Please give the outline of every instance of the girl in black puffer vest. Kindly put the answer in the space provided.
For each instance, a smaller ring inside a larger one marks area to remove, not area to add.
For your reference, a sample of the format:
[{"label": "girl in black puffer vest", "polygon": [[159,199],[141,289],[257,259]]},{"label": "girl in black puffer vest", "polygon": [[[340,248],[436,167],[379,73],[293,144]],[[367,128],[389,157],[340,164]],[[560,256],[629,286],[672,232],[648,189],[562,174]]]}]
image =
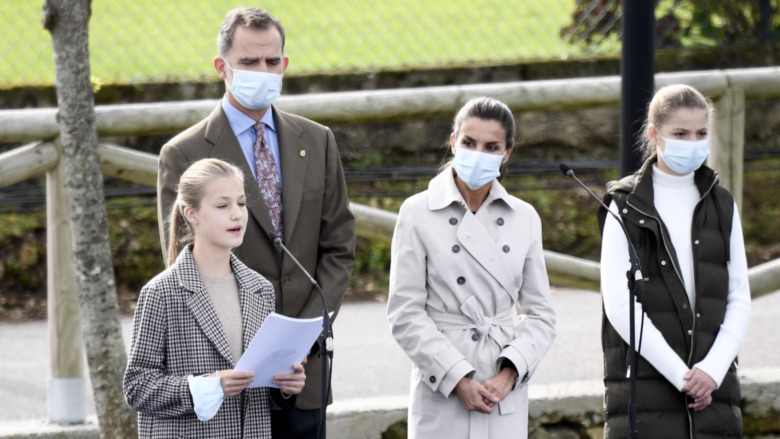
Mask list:
[{"label": "girl in black puffer vest", "polygon": [[[699,92],[688,86],[676,85],[660,89],[650,104],[644,137],[646,161],[637,173],[607,185],[606,201],[614,212],[620,215],[636,248],[644,278],[645,292],[641,303],[636,304],[636,335],[640,334],[641,316],[645,314],[639,364],[637,370],[637,428],[640,438],[736,438],[742,435],[740,388],[736,373],[736,356],[745,338],[750,312],[750,295],[741,225],[734,201],[729,191],[718,185],[717,173],[703,164],[708,154],[707,133],[711,105]],[[602,343],[605,359],[605,439],[621,438],[629,436],[629,300],[626,278],[629,262],[626,238],[616,220],[601,211],[603,230],[601,273],[604,308]]]}]

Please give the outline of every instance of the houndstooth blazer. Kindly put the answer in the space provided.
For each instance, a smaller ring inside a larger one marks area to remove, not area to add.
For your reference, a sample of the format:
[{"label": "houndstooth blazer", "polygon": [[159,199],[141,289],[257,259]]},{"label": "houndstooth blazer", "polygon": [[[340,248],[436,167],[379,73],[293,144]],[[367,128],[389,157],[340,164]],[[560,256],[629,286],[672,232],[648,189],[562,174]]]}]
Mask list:
[{"label": "houndstooth blazer", "polygon": [[[266,388],[250,388],[235,396],[226,398],[216,415],[210,421],[202,422],[196,418],[186,376],[209,373],[219,370],[233,368],[237,359],[232,358],[221,323],[205,288],[192,256],[191,249],[186,247],[173,265],[150,281],[141,291],[133,321],[131,346],[127,368],[124,379],[124,394],[129,406],[139,412],[139,438],[271,438],[270,407],[270,390]],[[274,290],[268,281],[231,255],[230,264],[237,279],[243,324],[243,342],[245,349],[262,323],[275,306]]]}]

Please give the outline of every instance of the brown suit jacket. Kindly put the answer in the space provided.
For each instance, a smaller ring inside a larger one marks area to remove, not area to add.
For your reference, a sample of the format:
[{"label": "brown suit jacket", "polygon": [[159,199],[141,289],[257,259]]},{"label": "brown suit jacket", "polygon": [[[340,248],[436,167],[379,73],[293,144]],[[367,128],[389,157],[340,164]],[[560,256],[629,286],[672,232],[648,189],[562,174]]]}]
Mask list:
[{"label": "brown suit jacket", "polygon": [[[326,127],[304,118],[273,109],[278,136],[282,174],[284,243],[320,285],[325,294],[328,310],[337,312],[349,282],[354,263],[355,221],[349,208],[346,185],[340,158],[332,132]],[[322,312],[320,296],[306,277],[288,256],[279,254],[268,235],[273,231],[267,207],[243,153],[222,109],[219,105],[207,118],[177,136],[163,146],[160,155],[158,179],[158,214],[163,252],[167,251],[169,211],[176,198],[176,189],[180,176],[189,165],[202,158],[218,158],[239,166],[244,174],[249,220],[242,245],[235,250],[235,255],[250,268],[260,273],[272,283],[276,296],[276,311],[288,316],[305,318],[320,316]],[[320,407],[321,365],[316,355],[311,355],[306,366],[307,384],[298,398],[298,408],[313,409]]]}]

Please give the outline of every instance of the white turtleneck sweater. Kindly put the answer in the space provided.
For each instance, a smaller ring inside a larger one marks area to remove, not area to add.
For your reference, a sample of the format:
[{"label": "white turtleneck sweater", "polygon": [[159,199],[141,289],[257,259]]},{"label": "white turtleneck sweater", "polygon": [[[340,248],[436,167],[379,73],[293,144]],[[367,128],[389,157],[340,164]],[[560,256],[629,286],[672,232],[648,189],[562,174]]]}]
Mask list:
[{"label": "white turtleneck sweater", "polygon": [[[708,374],[719,386],[743,344],[747,332],[751,302],[743,237],[738,211],[735,204],[730,242],[729,284],[725,317],[712,347],[704,359],[693,366]],[[691,236],[693,211],[700,198],[692,173],[680,176],[666,174],[654,165],[652,169],[653,175],[654,205],[668,231],[677,255],[680,271],[691,306],[690,310],[695,310],[693,263]],[[607,215],[602,240],[601,267],[601,287],[606,314],[610,322],[623,339],[628,343],[629,335],[629,296],[625,273],[630,267],[626,238],[620,226],[612,216]],[[645,315],[644,330],[640,354],[672,384],[681,391],[686,382],[683,377],[689,370],[684,361],[675,353],[649,318]],[[640,325],[643,311],[641,304],[635,302],[635,322],[636,346],[639,346]],[[614,201],[609,208],[617,214],[617,208]]]}]

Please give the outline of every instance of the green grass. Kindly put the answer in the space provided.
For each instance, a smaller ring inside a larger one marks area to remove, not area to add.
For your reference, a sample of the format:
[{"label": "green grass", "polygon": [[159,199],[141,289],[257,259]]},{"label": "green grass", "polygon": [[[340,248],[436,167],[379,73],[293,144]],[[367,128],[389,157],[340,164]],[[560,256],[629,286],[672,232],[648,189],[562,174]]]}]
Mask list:
[{"label": "green grass", "polygon": [[[365,0],[304,0],[294,1],[269,0],[260,4],[284,23],[287,30],[287,54],[291,59],[289,73],[330,72],[377,68],[404,68],[450,64],[505,62],[521,59],[561,57],[579,50],[563,42],[557,32],[569,22],[575,0],[552,0],[544,1],[510,0],[499,2],[493,0],[411,1],[376,2]],[[214,77],[212,62],[217,30],[227,10],[248,3],[232,0],[95,0],[92,4],[92,17],[90,23],[90,41],[92,76],[102,82]],[[0,65],[0,86],[19,84],[54,83],[54,69],[51,36],[40,24],[42,0],[1,0],[0,5],[0,45],[3,49],[5,62]]]}]

